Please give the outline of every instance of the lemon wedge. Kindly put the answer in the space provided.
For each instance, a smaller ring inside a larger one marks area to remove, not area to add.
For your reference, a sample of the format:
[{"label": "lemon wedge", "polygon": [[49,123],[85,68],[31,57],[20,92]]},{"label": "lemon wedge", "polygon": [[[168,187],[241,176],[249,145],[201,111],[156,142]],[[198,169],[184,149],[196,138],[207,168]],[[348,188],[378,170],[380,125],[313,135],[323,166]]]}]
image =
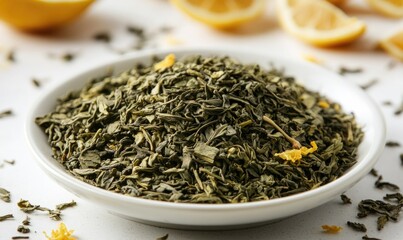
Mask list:
[{"label": "lemon wedge", "polygon": [[367,0],[367,2],[371,8],[372,8],[379,13],[389,17],[399,18],[403,17],[403,0]]},{"label": "lemon wedge", "polygon": [[0,0],[0,19],[12,26],[27,31],[42,31],[51,29],[65,24],[77,18],[94,0]]},{"label": "lemon wedge", "polygon": [[366,26],[363,22],[355,18],[347,16],[344,12],[330,3],[322,0],[277,0],[277,14],[282,27],[288,32],[306,42],[314,45],[326,47],[340,45],[349,43],[355,40],[362,35],[365,31]]},{"label": "lemon wedge", "polygon": [[381,40],[379,44],[381,48],[385,50],[390,55],[395,57],[401,61],[403,61],[403,30],[400,31],[385,39]]},{"label": "lemon wedge", "polygon": [[264,10],[266,0],[170,0],[174,5],[182,11],[194,19],[211,26],[218,28],[233,28],[250,21],[256,18],[262,14]]},{"label": "lemon wedge", "polygon": [[329,2],[337,6],[339,6],[343,5],[346,1],[347,0],[326,0]]}]

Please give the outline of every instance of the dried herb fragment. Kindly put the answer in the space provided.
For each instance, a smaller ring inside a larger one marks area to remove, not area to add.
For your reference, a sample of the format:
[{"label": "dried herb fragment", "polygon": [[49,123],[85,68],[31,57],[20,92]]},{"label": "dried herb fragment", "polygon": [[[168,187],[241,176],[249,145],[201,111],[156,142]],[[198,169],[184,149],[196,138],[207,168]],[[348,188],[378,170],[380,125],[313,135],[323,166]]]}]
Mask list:
[{"label": "dried herb fragment", "polygon": [[7,215],[0,216],[0,222],[8,219],[14,218],[15,217],[11,214],[5,214]]},{"label": "dried herb fragment", "polygon": [[30,225],[30,219],[27,215],[26,217],[22,222],[22,224],[26,226],[29,225]]},{"label": "dried herb fragment", "polygon": [[400,147],[400,143],[395,141],[387,141],[385,145],[387,147]]},{"label": "dried herb fragment", "polygon": [[74,60],[76,58],[76,54],[70,53],[66,53],[62,55],[61,59],[66,62],[70,62]]},{"label": "dried herb fragment", "polygon": [[71,202],[65,203],[60,204],[56,205],[56,209],[59,210],[63,210],[67,208],[76,206],[77,204],[73,199]]},{"label": "dried herb fragment", "polygon": [[[378,215],[377,226],[378,230],[381,230],[387,222],[391,220],[397,222],[399,219],[400,212],[403,205],[401,202],[394,204],[389,203],[379,200],[366,199],[361,201],[358,205],[358,211],[357,217],[362,218],[367,216],[371,214]],[[398,199],[400,195],[387,195],[383,197],[389,200]]]},{"label": "dried herb fragment", "polygon": [[127,32],[128,32],[135,35],[135,36],[140,37],[144,36],[144,29],[139,27],[130,25],[131,26],[127,26],[126,28]]},{"label": "dried herb fragment", "polygon": [[395,184],[387,182],[383,182],[382,179],[383,179],[382,175],[380,176],[379,176],[375,183],[375,187],[381,189],[383,189],[385,187],[393,191],[397,191],[401,188]]},{"label": "dried herb fragment", "polygon": [[102,42],[109,43],[111,40],[112,39],[109,33],[105,32],[98,32],[100,33],[96,33],[93,37],[94,40]]},{"label": "dried herb fragment", "polygon": [[0,118],[7,117],[7,116],[11,116],[13,114],[12,110],[7,110],[0,112]]},{"label": "dried herb fragment", "polygon": [[367,83],[363,85],[361,85],[361,88],[364,90],[366,90],[375,85],[380,81],[377,79],[373,79]]},{"label": "dried herb fragment", "polygon": [[161,237],[155,239],[157,240],[167,240],[169,236],[169,234],[167,234]]},{"label": "dried herb fragment", "polygon": [[403,165],[403,153],[401,153],[399,157],[400,157],[401,165]]},{"label": "dried herb fragment", "polygon": [[339,72],[340,75],[351,74],[355,74],[363,72],[363,69],[361,68],[351,68],[343,67],[344,66],[340,67],[338,72]]},{"label": "dried herb fragment", "polygon": [[361,238],[364,240],[382,240],[378,238],[369,237],[366,235],[365,235]]},{"label": "dried herb fragment", "polygon": [[356,231],[365,232],[367,231],[367,229],[365,225],[361,223],[353,222],[348,221],[347,224],[350,227]]},{"label": "dried herb fragment", "polygon": [[341,194],[340,196],[343,203],[344,204],[351,204],[352,203],[350,198],[344,194]]},{"label": "dried herb fragment", "polygon": [[5,189],[0,187],[0,199],[4,201],[5,202],[10,202],[10,193],[9,191]]},{"label": "dried herb fragment", "polygon": [[40,86],[41,88],[41,81],[39,79],[33,78],[32,77],[31,81],[34,86],[39,88]]},{"label": "dried herb fragment", "polygon": [[381,103],[385,106],[391,106],[392,104],[392,102],[390,101],[384,101]]},{"label": "dried herb fragment", "polygon": [[10,160],[6,159],[3,161],[8,164],[13,165],[15,164],[15,160],[13,159]]},{"label": "dried herb fragment", "polygon": [[322,225],[322,228],[324,232],[334,234],[339,233],[342,229],[342,227],[335,225]]},{"label": "dried herb fragment", "polygon": [[395,109],[394,115],[398,116],[399,115],[403,112],[403,99],[402,101],[396,110]]},{"label": "dried herb fragment", "polygon": [[17,239],[29,239],[29,236],[14,236],[10,239],[14,239],[12,240]]},{"label": "dried herb fragment", "polygon": [[54,220],[57,221],[61,220],[61,212],[58,210],[53,210],[43,207],[42,207],[39,205],[32,205],[29,201],[21,199],[17,204],[21,211],[22,211],[26,213],[30,213],[36,210],[48,212],[49,217]]},{"label": "dried herb fragment", "polygon": [[29,233],[30,231],[31,230],[27,227],[23,225],[19,225],[17,229],[18,232],[25,233]]},{"label": "dried herb fragment", "polygon": [[371,175],[377,177],[378,175],[378,171],[376,169],[372,168],[370,172]]},{"label": "dried herb fragment", "polygon": [[383,199],[391,201],[395,200],[396,203],[403,204],[403,195],[400,193],[395,193],[391,194],[386,194],[383,198]]},{"label": "dried herb fragment", "polygon": [[14,63],[16,62],[15,56],[15,52],[14,50],[10,50],[7,54],[6,57],[7,61]]},{"label": "dried herb fragment", "polygon": [[394,69],[397,65],[397,61],[391,60],[387,65],[387,69],[390,70]]}]

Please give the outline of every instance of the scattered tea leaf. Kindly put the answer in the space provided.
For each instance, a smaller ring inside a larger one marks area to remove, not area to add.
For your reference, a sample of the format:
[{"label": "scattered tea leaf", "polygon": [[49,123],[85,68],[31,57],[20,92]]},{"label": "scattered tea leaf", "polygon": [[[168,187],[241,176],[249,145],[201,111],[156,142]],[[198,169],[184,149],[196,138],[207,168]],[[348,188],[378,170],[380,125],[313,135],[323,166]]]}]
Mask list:
[{"label": "scattered tea leaf", "polygon": [[394,69],[397,65],[398,62],[393,60],[391,60],[387,65],[387,69],[390,70]]},{"label": "scattered tea leaf", "polygon": [[111,42],[111,35],[107,32],[98,32],[100,33],[96,33],[93,37],[94,40],[107,43]]},{"label": "scattered tea leaf", "polygon": [[364,90],[366,90],[375,85],[380,81],[377,79],[373,79],[371,80],[367,83],[363,85],[361,85],[361,88]]},{"label": "scattered tea leaf", "polygon": [[0,216],[0,222],[8,219],[14,218],[15,217],[11,214],[5,214],[7,215]]},{"label": "scattered tea leaf", "polygon": [[27,227],[23,225],[19,225],[17,229],[18,232],[25,233],[29,233],[30,231],[31,230]]},{"label": "scattered tea leaf", "polygon": [[381,103],[385,106],[392,106],[392,102],[390,101],[384,101]]},{"label": "scattered tea leaf", "polygon": [[370,172],[371,175],[377,177],[378,175],[378,171],[376,169],[372,168]]},{"label": "scattered tea leaf", "polygon": [[[393,220],[391,221],[397,222],[399,219],[400,212],[403,205],[400,200],[395,204],[389,203],[379,200],[366,199],[361,201],[358,205],[358,211],[357,217],[360,218],[366,217],[371,214],[378,215],[377,226],[378,230],[382,229],[388,221]],[[388,200],[399,199],[401,195],[393,195],[387,194],[384,198]]]},{"label": "scattered tea leaf", "polygon": [[395,111],[394,113],[396,116],[400,115],[403,111],[403,99],[402,101],[398,107]]},{"label": "scattered tea leaf", "polygon": [[15,164],[15,160],[14,159],[10,160],[7,159],[3,160],[3,161],[8,164],[13,165]]},{"label": "scattered tea leaf", "polygon": [[334,234],[339,233],[342,229],[342,227],[335,225],[322,225],[322,228],[324,232]]},{"label": "scattered tea leaf", "polygon": [[159,32],[164,33],[168,33],[172,32],[174,28],[171,26],[163,26],[159,28]]},{"label": "scattered tea leaf", "polygon": [[27,215],[26,217],[22,222],[22,224],[28,226],[26,225],[30,225],[30,219]]},{"label": "scattered tea leaf", "polygon": [[400,156],[401,165],[403,165],[403,153],[401,153]]},{"label": "scattered tea leaf", "polygon": [[352,203],[350,198],[345,195],[346,194],[341,194],[340,196],[343,203],[344,204],[351,204]]},{"label": "scattered tea leaf", "polygon": [[12,110],[3,110],[5,111],[1,111],[0,114],[0,118],[5,118],[3,117],[11,116],[13,114]]},{"label": "scattered tea leaf", "polygon": [[4,201],[5,202],[10,202],[10,193],[9,191],[5,189],[0,187],[0,199]]},{"label": "scattered tea leaf", "polygon": [[343,67],[344,66],[340,67],[338,72],[339,72],[340,75],[353,74],[362,73],[363,71],[363,69],[361,68],[351,68]]},{"label": "scattered tea leaf", "polygon": [[400,143],[395,141],[387,141],[385,145],[387,147],[400,147]]},{"label": "scattered tea leaf", "polygon": [[403,195],[400,193],[395,193],[391,194],[386,194],[384,197],[385,200],[391,201],[395,200],[396,203],[403,204]]},{"label": "scattered tea leaf", "polygon": [[361,223],[347,221],[347,225],[356,231],[365,232],[367,231],[367,229],[365,225]]},{"label": "scattered tea leaf", "polygon": [[41,81],[39,79],[33,78],[32,77],[31,81],[34,86],[39,88],[40,86],[41,88]]},{"label": "scattered tea leaf", "polygon": [[127,32],[128,32],[135,35],[135,36],[139,37],[143,37],[144,35],[144,29],[140,27],[129,25],[131,26],[127,26],[126,28]]},{"label": "scattered tea leaf", "polygon": [[17,204],[21,211],[22,211],[26,213],[31,213],[36,210],[48,212],[49,217],[54,220],[57,221],[61,220],[61,214],[60,210],[53,210],[43,207],[42,207],[39,205],[32,205],[29,201],[21,199]]},{"label": "scattered tea leaf", "polygon": [[382,240],[378,238],[369,237],[366,235],[365,235],[361,238],[364,240]]},{"label": "scattered tea leaf", "polygon": [[167,240],[169,236],[169,234],[167,234],[161,237],[155,239],[157,240]]},{"label": "scattered tea leaf", "polygon": [[15,240],[20,239],[29,239],[29,236],[14,236],[10,239],[14,239],[12,240],[17,239]]},{"label": "scattered tea leaf", "polygon": [[64,54],[63,54],[61,58],[62,58],[62,60],[66,62],[70,62],[74,60],[76,58],[76,54],[72,53],[66,53]]},{"label": "scattered tea leaf", "polygon": [[375,183],[376,188],[383,189],[385,187],[393,191],[397,191],[401,188],[395,184],[387,182],[383,182],[382,179],[383,179],[382,174],[381,177],[380,175]]},{"label": "scattered tea leaf", "polygon": [[15,54],[15,50],[10,50],[7,54],[6,58],[7,60],[8,61],[14,63],[16,62]]},{"label": "scattered tea leaf", "polygon": [[56,209],[59,210],[63,210],[67,208],[76,206],[77,204],[73,199],[71,202],[65,203],[60,204],[56,205]]}]

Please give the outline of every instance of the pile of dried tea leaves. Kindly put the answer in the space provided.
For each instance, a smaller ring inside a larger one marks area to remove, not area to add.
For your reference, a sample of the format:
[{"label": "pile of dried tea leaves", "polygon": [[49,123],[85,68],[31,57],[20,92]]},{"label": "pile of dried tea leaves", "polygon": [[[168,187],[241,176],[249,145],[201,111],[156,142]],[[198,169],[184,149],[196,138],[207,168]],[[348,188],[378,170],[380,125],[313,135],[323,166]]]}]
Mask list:
[{"label": "pile of dried tea leaves", "polygon": [[[227,57],[211,57],[193,56],[177,61],[171,57],[149,66],[140,65],[120,75],[95,79],[79,91],[69,93],[61,99],[53,112],[37,118],[36,122],[46,133],[55,158],[74,176],[89,184],[118,193],[149,199],[177,202],[210,203],[234,203],[256,201],[283,197],[316,188],[337,179],[356,162],[357,148],[363,137],[363,132],[357,125],[353,115],[344,113],[339,105],[314,92],[308,90],[296,83],[294,78],[285,76],[275,69],[265,71],[261,66],[241,64]],[[280,153],[289,157],[292,161],[279,157]]]}]

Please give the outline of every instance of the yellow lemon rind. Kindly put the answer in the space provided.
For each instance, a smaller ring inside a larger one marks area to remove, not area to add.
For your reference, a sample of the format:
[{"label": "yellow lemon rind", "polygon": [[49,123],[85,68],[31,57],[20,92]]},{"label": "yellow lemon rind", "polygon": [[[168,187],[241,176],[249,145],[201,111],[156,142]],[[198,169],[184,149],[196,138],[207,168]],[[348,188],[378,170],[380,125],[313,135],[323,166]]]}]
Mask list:
[{"label": "yellow lemon rind", "polygon": [[256,4],[246,10],[234,13],[228,14],[213,14],[209,11],[198,8],[191,5],[182,0],[171,0],[172,3],[182,11],[187,14],[194,19],[200,22],[204,23],[208,25],[216,28],[223,29],[233,28],[238,26],[244,23],[249,22],[259,17],[263,14],[265,5],[265,0],[258,0]]}]

